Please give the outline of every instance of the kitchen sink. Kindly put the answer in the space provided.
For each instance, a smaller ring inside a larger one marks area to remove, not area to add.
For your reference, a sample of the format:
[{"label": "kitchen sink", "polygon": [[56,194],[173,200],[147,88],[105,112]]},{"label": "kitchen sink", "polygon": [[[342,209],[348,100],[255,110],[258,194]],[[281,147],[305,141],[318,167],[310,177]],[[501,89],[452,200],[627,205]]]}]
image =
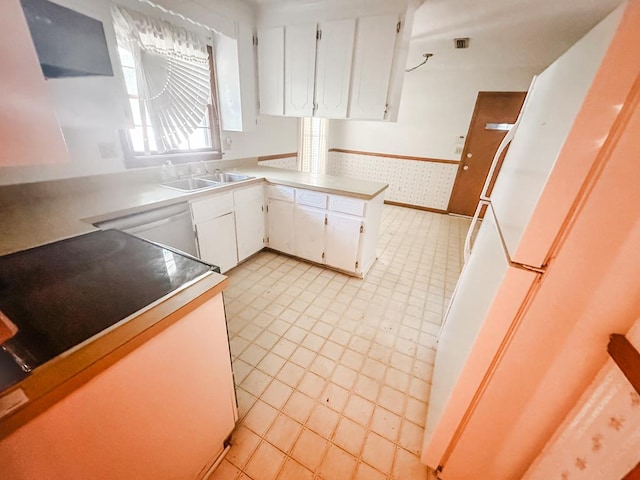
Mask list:
[{"label": "kitchen sink", "polygon": [[249,179],[254,178],[247,175],[236,173],[227,172],[221,171],[215,171],[214,173],[198,177],[204,179],[209,180],[223,184],[232,183]]},{"label": "kitchen sink", "polygon": [[194,191],[206,189],[215,187],[220,185],[220,182],[217,182],[212,179],[205,178],[201,177],[191,177],[171,181],[167,182],[161,184],[162,186],[176,190],[183,191]]}]

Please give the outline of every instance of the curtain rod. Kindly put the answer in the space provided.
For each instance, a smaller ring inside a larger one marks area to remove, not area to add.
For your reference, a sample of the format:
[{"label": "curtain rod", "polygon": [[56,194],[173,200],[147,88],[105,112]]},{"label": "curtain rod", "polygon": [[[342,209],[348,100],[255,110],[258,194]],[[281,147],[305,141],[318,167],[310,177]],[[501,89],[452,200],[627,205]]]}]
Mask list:
[{"label": "curtain rod", "polygon": [[209,26],[196,21],[180,13],[174,11],[156,3],[150,0],[138,0],[139,3],[147,4],[148,5],[170,15],[175,16],[181,19],[194,25],[205,29],[219,35],[223,35],[221,32]]}]

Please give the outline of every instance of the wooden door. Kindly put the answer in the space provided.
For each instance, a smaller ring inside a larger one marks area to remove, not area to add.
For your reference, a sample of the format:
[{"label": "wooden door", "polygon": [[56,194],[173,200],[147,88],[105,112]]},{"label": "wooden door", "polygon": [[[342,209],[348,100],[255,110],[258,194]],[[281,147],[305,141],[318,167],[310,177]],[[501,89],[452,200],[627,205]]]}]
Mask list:
[{"label": "wooden door", "polygon": [[[479,92],[451,197],[448,210],[451,213],[470,216],[474,214],[484,182],[487,176],[494,156],[500,143],[508,131],[504,129],[504,124],[513,124],[516,120],[523,104],[526,92]],[[493,177],[499,172],[499,164]]]},{"label": "wooden door", "polygon": [[285,27],[285,80],[284,84],[285,92],[285,116],[302,116],[309,117],[313,115],[314,90],[317,27],[315,23]]}]

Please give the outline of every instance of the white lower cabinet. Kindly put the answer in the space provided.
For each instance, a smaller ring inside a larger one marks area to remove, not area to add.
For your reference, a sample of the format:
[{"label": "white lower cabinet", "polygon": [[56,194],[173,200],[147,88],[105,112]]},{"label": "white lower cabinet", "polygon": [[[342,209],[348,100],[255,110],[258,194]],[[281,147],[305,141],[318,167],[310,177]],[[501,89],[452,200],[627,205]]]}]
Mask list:
[{"label": "white lower cabinet", "polygon": [[294,254],[293,224],[294,218],[294,204],[287,201],[269,198],[267,204],[267,243],[270,248],[288,254]]},{"label": "white lower cabinet", "polygon": [[235,190],[234,195],[235,221],[238,261],[242,261],[264,248],[265,242],[264,192],[262,183],[251,187]]},{"label": "white lower cabinet", "polygon": [[364,230],[364,223],[361,218],[331,213],[327,213],[327,217],[325,237],[326,241],[325,260],[327,265],[343,270],[356,272],[360,271],[359,257],[360,249],[360,240]]},{"label": "white lower cabinet", "polygon": [[375,246],[381,217],[383,198],[382,194],[370,200],[331,194],[316,191],[280,186],[269,185],[266,190],[268,201],[267,227],[268,231],[268,246],[272,249],[293,255],[316,263],[326,265],[362,277],[375,261]]},{"label": "white lower cabinet", "polygon": [[307,207],[296,205],[294,212],[294,250],[296,256],[305,259],[318,263],[323,263],[325,254],[325,231],[326,215],[325,211]]},{"label": "white lower cabinet", "polygon": [[231,212],[224,215],[196,224],[196,230],[198,242],[200,258],[206,262],[211,263],[220,267],[222,274],[237,265],[236,238],[234,216]]}]

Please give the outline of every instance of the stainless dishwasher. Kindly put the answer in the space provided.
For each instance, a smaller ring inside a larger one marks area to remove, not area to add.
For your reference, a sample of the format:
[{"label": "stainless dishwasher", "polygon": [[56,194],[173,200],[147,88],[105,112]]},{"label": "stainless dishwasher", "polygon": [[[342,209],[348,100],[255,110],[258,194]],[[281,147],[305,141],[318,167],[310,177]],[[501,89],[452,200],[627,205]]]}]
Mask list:
[{"label": "stainless dishwasher", "polygon": [[191,219],[190,209],[187,203],[180,203],[114,219],[94,224],[102,230],[111,229],[116,229],[150,241],[177,249],[193,256],[197,256],[197,251],[195,235]]}]

